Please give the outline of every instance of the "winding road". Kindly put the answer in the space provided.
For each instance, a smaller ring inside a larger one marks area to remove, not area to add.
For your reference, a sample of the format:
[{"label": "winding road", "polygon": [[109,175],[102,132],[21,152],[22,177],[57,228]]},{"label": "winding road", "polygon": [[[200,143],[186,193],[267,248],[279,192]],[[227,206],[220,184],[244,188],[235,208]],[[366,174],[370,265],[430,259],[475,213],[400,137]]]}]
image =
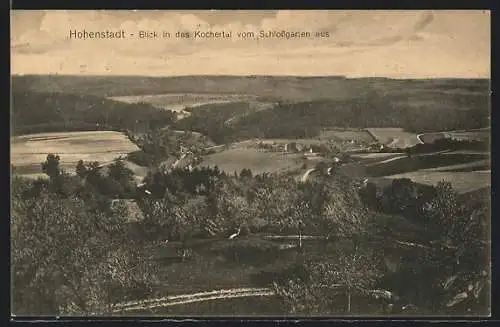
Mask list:
[{"label": "winding road", "polygon": [[263,296],[272,296],[276,294],[270,288],[240,288],[238,289],[227,289],[202,292],[165,297],[140,301],[136,301],[121,303],[114,305],[112,311],[116,312],[133,311],[151,309],[162,307],[167,307],[177,305],[221,299]]},{"label": "winding road", "polygon": [[315,168],[310,168],[312,169],[309,169],[305,172],[301,178],[301,182],[306,182],[309,176],[312,172],[316,170]]}]

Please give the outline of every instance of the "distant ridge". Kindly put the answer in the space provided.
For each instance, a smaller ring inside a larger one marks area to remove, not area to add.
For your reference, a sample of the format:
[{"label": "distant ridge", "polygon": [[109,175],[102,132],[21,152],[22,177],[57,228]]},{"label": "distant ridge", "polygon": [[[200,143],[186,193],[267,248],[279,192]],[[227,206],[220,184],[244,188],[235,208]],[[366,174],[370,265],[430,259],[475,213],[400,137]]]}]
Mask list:
[{"label": "distant ridge", "polygon": [[199,75],[160,77],[136,76],[112,76],[32,75],[12,75],[12,91],[56,92],[86,94],[104,97],[134,95],[176,93],[228,93],[249,94],[267,98],[297,101],[306,101],[322,99],[350,99],[381,90],[400,90],[404,88],[411,88],[413,84],[433,91],[436,84],[449,84],[446,89],[459,89],[471,92],[488,93],[490,89],[489,79],[396,79],[385,77],[374,77],[350,78],[343,76],[266,76],[258,75],[242,76],[220,75]]},{"label": "distant ridge", "polygon": [[323,79],[338,79],[361,80],[365,79],[386,80],[399,80],[397,81],[405,80],[409,81],[430,80],[490,80],[489,78],[467,77],[431,77],[413,78],[378,76],[360,76],[356,77],[343,75],[235,75],[222,75],[224,74],[210,75],[203,74],[197,75],[183,75],[161,76],[137,75],[105,75],[93,74],[85,75],[63,74],[20,74],[12,73],[11,77],[63,77],[88,78],[136,78],[159,79],[186,78],[197,78],[201,77],[212,78],[232,78],[236,77],[245,78],[289,78],[312,79],[322,78]]}]

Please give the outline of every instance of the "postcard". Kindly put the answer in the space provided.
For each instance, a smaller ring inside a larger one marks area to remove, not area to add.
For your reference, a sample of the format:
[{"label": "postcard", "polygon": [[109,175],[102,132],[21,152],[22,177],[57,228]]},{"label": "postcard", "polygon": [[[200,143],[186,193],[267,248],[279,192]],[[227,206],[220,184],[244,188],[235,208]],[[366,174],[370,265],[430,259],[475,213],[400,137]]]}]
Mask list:
[{"label": "postcard", "polygon": [[188,11],[156,10],[11,10],[11,232],[11,316],[224,317],[489,317],[491,307],[490,12],[483,10],[210,10]]}]

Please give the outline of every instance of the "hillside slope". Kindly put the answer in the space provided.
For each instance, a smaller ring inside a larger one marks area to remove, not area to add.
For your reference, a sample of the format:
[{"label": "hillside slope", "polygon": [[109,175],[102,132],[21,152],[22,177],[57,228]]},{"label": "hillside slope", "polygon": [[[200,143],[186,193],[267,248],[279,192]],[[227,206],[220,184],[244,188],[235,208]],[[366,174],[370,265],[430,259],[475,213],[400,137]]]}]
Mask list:
[{"label": "hillside slope", "polygon": [[352,98],[371,90],[384,93],[394,92],[402,94],[401,101],[411,94],[422,92],[431,94],[431,99],[437,94],[443,92],[457,94],[468,93],[472,94],[479,93],[489,95],[490,83],[485,79],[445,79],[423,80],[397,80],[386,78],[347,78],[340,76],[308,77],[284,76],[194,76],[163,77],[123,76],[86,76],[25,75],[12,77],[12,89],[32,90],[42,92],[58,92],[73,93],[78,89],[78,93],[89,94],[106,97],[111,96],[126,96],[130,95],[192,92],[209,93],[229,93],[250,94],[264,97],[279,98],[297,101],[305,101],[319,99],[343,99]]},{"label": "hillside slope", "polygon": [[12,92],[11,111],[12,134],[17,135],[31,133],[88,130],[129,130],[143,129],[153,125],[162,126],[169,124],[176,118],[172,112],[156,108],[148,104],[128,104],[110,100],[91,95],[19,91]]},{"label": "hillside slope", "polygon": [[[221,143],[240,140],[247,138],[308,138],[318,136],[321,130],[336,127],[350,128],[391,127],[399,127],[408,132],[417,133],[461,129],[465,130],[489,126],[489,97],[482,95],[452,95],[444,93],[436,97],[424,105],[416,105],[424,96],[415,99],[407,98],[405,103],[400,102],[400,95],[393,95],[374,92],[349,99],[339,100],[330,99],[301,102],[293,102],[281,103],[269,109],[249,113],[229,124],[226,123],[235,113],[230,110],[220,110],[229,106],[213,105],[213,110],[205,110],[193,108],[190,116],[178,122],[178,128],[189,128],[204,133],[217,142]],[[247,110],[241,106],[240,110]]]}]

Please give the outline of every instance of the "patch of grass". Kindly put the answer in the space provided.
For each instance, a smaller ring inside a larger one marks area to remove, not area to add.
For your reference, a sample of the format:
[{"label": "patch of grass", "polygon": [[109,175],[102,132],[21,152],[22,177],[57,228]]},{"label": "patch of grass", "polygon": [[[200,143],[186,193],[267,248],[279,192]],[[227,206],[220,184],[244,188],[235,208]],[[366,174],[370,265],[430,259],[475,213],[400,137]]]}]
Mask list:
[{"label": "patch of grass", "polygon": [[449,138],[472,141],[474,140],[479,141],[489,140],[491,132],[489,128],[484,128],[482,129],[477,129],[465,131],[454,131],[427,133],[421,134],[420,139],[425,143],[433,143],[437,140]]},{"label": "patch of grass", "polygon": [[302,138],[293,139],[291,138],[267,138],[259,141],[263,143],[264,144],[283,144],[292,143],[292,142],[306,146],[310,146],[314,145],[318,146],[326,142],[323,141],[318,139],[308,138],[310,139]]},{"label": "patch of grass", "polygon": [[399,148],[401,149],[413,146],[420,143],[417,137],[417,134],[404,131],[402,128],[368,128],[367,130],[378,142],[387,146],[391,148]]},{"label": "patch of grass", "polygon": [[141,103],[139,102],[147,103],[156,107],[176,111],[180,111],[185,109],[188,107],[195,107],[204,105],[254,100],[256,96],[241,94],[217,93],[171,93],[147,95],[135,95],[111,97],[110,99],[127,103]]},{"label": "patch of grass", "polygon": [[391,179],[408,178],[417,183],[429,185],[437,185],[439,182],[444,181],[450,182],[453,188],[460,193],[465,193],[480,189],[485,187],[491,185],[491,172],[480,172],[476,171],[472,172],[440,172],[418,171],[386,176],[383,179]]},{"label": "patch of grass", "polygon": [[210,301],[191,303],[163,308],[156,309],[149,312],[135,312],[134,315],[168,315],[173,316],[177,315],[188,316],[227,316],[231,317],[236,316],[282,316],[286,314],[278,297],[274,296],[263,296],[261,297],[254,297],[219,299]]},{"label": "patch of grass", "polygon": [[376,140],[370,133],[365,130],[341,128],[336,129],[325,129],[320,132],[318,138],[321,139],[328,139],[340,141],[348,141],[352,140],[358,143],[370,143]]},{"label": "patch of grass", "polygon": [[[46,160],[47,154],[51,153],[59,155],[61,159],[61,166],[69,172],[74,171],[77,161],[82,160],[85,162],[96,161],[103,163],[109,162],[120,156],[125,156],[129,153],[138,149],[123,133],[108,131],[92,131],[90,132],[70,132],[52,133],[34,134],[18,136],[11,138],[11,162],[14,166],[19,167],[19,171],[29,173],[41,173],[41,163]],[[39,170],[35,170],[38,164]]]},{"label": "patch of grass", "polygon": [[285,155],[280,153],[262,152],[252,149],[235,148],[206,156],[200,165],[210,167],[217,166],[223,171],[230,173],[237,172],[239,173],[244,168],[250,169],[254,174],[258,174],[266,172],[281,172],[300,169],[304,162],[301,155],[297,154],[289,154]]},{"label": "patch of grass", "polygon": [[387,159],[389,158],[403,155],[403,153],[381,153],[376,152],[372,153],[355,153],[350,155],[350,157],[358,159]]},{"label": "patch of grass", "polygon": [[[193,240],[190,247],[193,252],[192,258],[184,261],[179,260],[177,249],[181,245],[170,241],[167,246],[155,249],[150,249],[151,254],[156,252],[156,257],[161,266],[161,278],[164,282],[158,292],[165,295],[182,294],[204,290],[226,289],[233,288],[270,286],[271,281],[268,274],[261,272],[279,272],[288,267],[292,267],[306,258],[335,252],[340,248],[352,246],[349,242],[334,242],[326,243],[321,240],[304,240],[302,251],[297,248],[279,249],[283,242],[271,241],[262,239],[261,235],[252,235],[239,239],[217,239]],[[285,241],[291,244],[296,241]]]},{"label": "patch of grass", "polygon": [[483,170],[487,170],[491,169],[491,167],[490,160],[483,160],[479,161],[463,164],[452,165],[429,169],[426,171],[431,171],[456,172],[469,172]]},{"label": "patch of grass", "polygon": [[386,176],[411,172],[422,169],[426,169],[440,167],[448,165],[461,164],[468,163],[485,159],[486,155],[478,154],[447,153],[446,154],[442,154],[419,156],[406,157],[388,162],[367,166],[366,169],[368,175],[373,177]]},{"label": "patch of grass", "polygon": [[371,221],[371,225],[373,229],[375,234],[380,235],[384,235],[389,236],[396,239],[407,241],[416,241],[421,239],[422,233],[422,228],[416,224],[401,216],[378,213],[372,218],[375,218]]}]

